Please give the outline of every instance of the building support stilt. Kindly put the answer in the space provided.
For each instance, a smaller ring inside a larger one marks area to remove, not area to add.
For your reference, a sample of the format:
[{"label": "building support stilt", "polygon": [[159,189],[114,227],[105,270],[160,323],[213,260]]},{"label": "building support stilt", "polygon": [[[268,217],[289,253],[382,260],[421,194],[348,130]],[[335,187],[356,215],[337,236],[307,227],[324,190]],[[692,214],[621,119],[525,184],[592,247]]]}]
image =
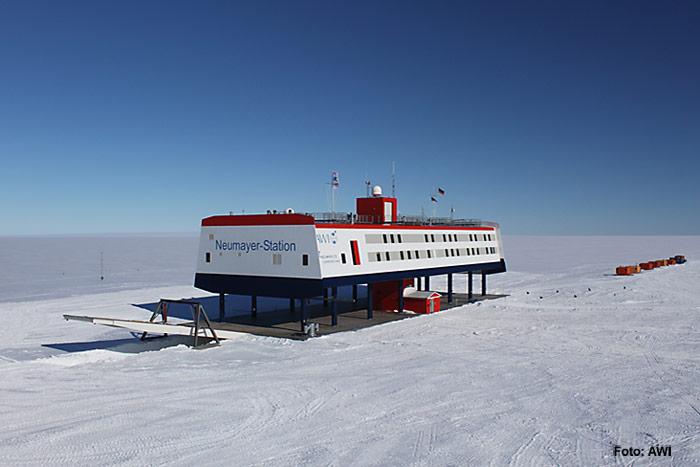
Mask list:
[{"label": "building support stilt", "polygon": [[468,301],[471,301],[473,297],[473,274],[470,270],[470,272],[468,272],[468,293],[467,295]]},{"label": "building support stilt", "polygon": [[486,274],[483,270],[481,273],[481,283],[482,293],[481,291],[482,296],[486,296],[487,283]]},{"label": "building support stilt", "polygon": [[338,296],[337,287],[332,287],[332,291],[331,314],[332,320],[331,324],[332,326],[336,326],[338,322],[337,309],[337,300]]},{"label": "building support stilt", "polygon": [[448,273],[447,277],[448,281],[447,280],[447,285],[448,291],[447,289],[448,297],[448,303],[452,303],[453,299],[453,277],[452,273]]},{"label": "building support stilt", "polygon": [[306,313],[306,300],[307,299],[303,298],[300,301],[300,323],[301,333],[303,334],[305,330],[306,320],[307,322]]},{"label": "building support stilt", "polygon": [[372,289],[372,284],[368,282],[367,287],[367,319],[373,319],[373,310]]},{"label": "building support stilt", "polygon": [[220,292],[219,297],[219,322],[223,322],[225,318],[225,294]]},{"label": "building support stilt", "polygon": [[328,288],[324,287],[323,290],[323,306],[326,307],[328,306]]},{"label": "building support stilt", "polygon": [[430,289],[430,276],[425,276],[425,291],[429,291]]},{"label": "building support stilt", "polygon": [[293,315],[295,312],[296,299],[294,298],[290,298],[289,307],[290,311],[290,315],[291,313]]},{"label": "building support stilt", "polygon": [[257,297],[258,296],[255,295],[251,296],[251,316],[252,318],[256,318],[257,314]]},{"label": "building support stilt", "polygon": [[357,284],[353,284],[352,287],[352,303],[355,304],[357,303],[357,296],[358,288]]},{"label": "building support stilt", "polygon": [[399,280],[398,283],[398,312],[401,313],[404,311],[404,298],[403,294],[404,288],[403,280]]}]

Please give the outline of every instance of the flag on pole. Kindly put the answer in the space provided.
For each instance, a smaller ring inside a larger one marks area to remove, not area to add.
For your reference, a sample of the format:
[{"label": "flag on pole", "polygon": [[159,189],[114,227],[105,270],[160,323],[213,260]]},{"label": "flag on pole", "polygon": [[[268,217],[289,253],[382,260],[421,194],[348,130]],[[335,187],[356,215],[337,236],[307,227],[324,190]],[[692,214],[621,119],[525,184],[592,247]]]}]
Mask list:
[{"label": "flag on pole", "polygon": [[339,186],[339,175],[337,171],[333,171],[331,177],[331,186],[334,188],[338,188]]},{"label": "flag on pole", "polygon": [[445,190],[442,190],[444,189],[438,187],[437,191],[439,195],[444,196],[445,194]]}]

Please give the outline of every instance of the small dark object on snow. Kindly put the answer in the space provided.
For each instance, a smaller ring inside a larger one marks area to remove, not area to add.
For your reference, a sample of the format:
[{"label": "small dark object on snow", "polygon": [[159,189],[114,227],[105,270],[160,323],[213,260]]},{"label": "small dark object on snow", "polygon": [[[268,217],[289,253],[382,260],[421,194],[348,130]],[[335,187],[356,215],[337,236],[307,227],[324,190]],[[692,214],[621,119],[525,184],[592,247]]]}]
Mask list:
[{"label": "small dark object on snow", "polygon": [[539,299],[543,299],[543,296],[539,296]]},{"label": "small dark object on snow", "polygon": [[626,286],[623,286],[623,289],[626,289]]},{"label": "small dark object on snow", "polygon": [[556,293],[559,293],[559,290],[556,290]]},{"label": "small dark object on snow", "polygon": [[525,291],[527,292],[525,293],[529,295],[531,293],[529,291]]},{"label": "small dark object on snow", "polygon": [[577,295],[574,295],[573,298],[577,298]]}]

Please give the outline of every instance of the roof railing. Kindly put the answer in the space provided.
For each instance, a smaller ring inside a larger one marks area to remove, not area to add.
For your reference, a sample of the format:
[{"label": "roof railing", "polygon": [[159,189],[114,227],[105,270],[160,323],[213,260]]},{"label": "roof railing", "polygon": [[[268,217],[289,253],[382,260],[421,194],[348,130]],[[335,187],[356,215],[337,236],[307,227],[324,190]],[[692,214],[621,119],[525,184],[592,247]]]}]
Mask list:
[{"label": "roof railing", "polygon": [[485,226],[498,227],[498,223],[475,219],[440,217],[432,217],[413,215],[399,215],[396,222],[381,222],[380,216],[359,215],[349,212],[317,212],[315,213],[304,213],[313,217],[317,223],[361,224],[379,224],[402,225],[433,226]]}]

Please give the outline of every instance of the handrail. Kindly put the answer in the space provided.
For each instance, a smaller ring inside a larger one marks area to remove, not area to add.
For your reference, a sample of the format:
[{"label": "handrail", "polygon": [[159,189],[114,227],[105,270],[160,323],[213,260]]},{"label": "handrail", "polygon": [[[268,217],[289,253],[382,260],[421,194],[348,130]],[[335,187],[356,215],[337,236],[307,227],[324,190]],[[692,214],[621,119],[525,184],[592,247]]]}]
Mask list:
[{"label": "handrail", "polygon": [[348,212],[319,212],[315,213],[304,213],[313,217],[316,223],[366,224],[407,225],[430,226],[482,226],[499,227],[498,223],[476,219],[460,218],[438,217],[430,217],[414,215],[399,215],[397,222],[380,222],[377,216],[358,215]]}]

